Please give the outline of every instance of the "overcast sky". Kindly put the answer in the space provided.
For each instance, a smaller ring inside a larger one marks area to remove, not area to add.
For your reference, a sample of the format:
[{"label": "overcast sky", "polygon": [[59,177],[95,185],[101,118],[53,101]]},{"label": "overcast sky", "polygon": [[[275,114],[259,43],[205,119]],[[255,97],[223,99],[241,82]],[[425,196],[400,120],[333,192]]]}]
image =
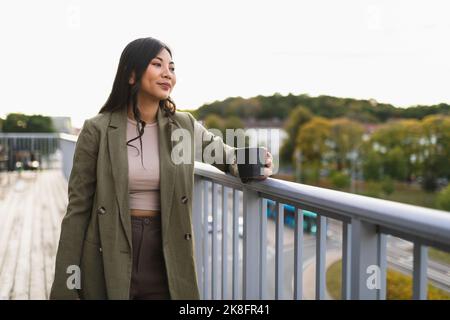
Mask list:
[{"label": "overcast sky", "polygon": [[106,100],[110,92],[121,52],[128,43],[136,38],[151,36],[166,42],[172,49],[178,81],[172,95],[179,109],[195,109],[203,104],[233,96],[249,97],[259,95],[308,93],[313,96],[323,94],[344,97],[372,99],[400,106],[423,104],[450,103],[449,77],[450,73],[450,1],[424,1],[326,0],[302,1],[248,1],[242,0],[210,1],[168,1],[63,1],[17,1],[0,3],[1,58],[0,63],[0,118],[11,112],[72,117],[73,126],[80,127],[85,119],[95,115]]}]

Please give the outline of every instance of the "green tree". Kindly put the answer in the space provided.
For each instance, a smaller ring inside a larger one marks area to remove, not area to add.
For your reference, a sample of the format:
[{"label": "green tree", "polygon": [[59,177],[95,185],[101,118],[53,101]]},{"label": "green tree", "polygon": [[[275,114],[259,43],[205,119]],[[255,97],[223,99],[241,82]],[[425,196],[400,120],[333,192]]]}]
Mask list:
[{"label": "green tree", "polygon": [[331,125],[330,121],[324,118],[320,117],[314,117],[305,124],[304,124],[298,133],[296,140],[296,148],[301,149],[303,157],[305,161],[315,162],[319,162],[323,159],[323,155],[330,150],[329,144],[330,134]]},{"label": "green tree", "polygon": [[402,181],[405,180],[407,173],[407,159],[404,152],[402,148],[397,146],[387,151],[386,155],[383,161],[384,173],[394,179]]},{"label": "green tree", "polygon": [[301,129],[303,125],[312,119],[313,115],[309,110],[302,106],[297,106],[289,115],[288,119],[285,124],[285,128],[288,137],[283,144],[280,151],[280,156],[281,160],[288,163],[295,162],[294,155],[295,145],[295,141],[298,135],[299,130]]},{"label": "green tree", "polygon": [[55,132],[51,118],[46,116],[38,115],[31,115],[31,116],[20,113],[11,113],[7,115],[7,116],[3,126],[3,131],[6,132]]},{"label": "green tree", "polygon": [[363,158],[362,165],[364,179],[368,180],[376,181],[380,180],[382,171],[382,159],[378,152],[374,151],[375,150],[370,150]]},{"label": "green tree", "polygon": [[29,132],[27,127],[28,123],[28,116],[24,114],[20,113],[11,113],[7,115],[4,125],[4,129],[3,127],[4,132]]},{"label": "green tree", "polygon": [[55,132],[51,118],[40,115],[33,115],[29,117],[27,126],[31,133],[32,132]]},{"label": "green tree", "polygon": [[423,130],[423,147],[422,186],[427,191],[434,191],[438,188],[437,181],[438,178],[443,177],[450,178],[450,167],[449,163],[450,155],[450,117],[439,115],[431,115],[424,118],[422,122]]},{"label": "green tree", "polygon": [[345,118],[336,118],[331,121],[331,138],[336,165],[336,169],[340,171],[345,168],[349,168],[351,166],[349,158],[349,154],[353,151],[358,149],[361,144],[362,140],[363,130],[362,126],[358,123],[349,119]]},{"label": "green tree", "polygon": [[419,121],[414,120],[400,120],[389,122],[380,127],[373,133],[368,142],[368,148],[366,148],[366,152],[370,150],[378,153],[383,160],[383,172],[395,179],[411,181],[412,176],[416,176],[420,171],[420,144],[422,128]]},{"label": "green tree", "polygon": [[233,129],[244,128],[244,123],[239,117],[235,116],[231,116],[225,119],[225,128],[228,129]]},{"label": "green tree", "polygon": [[217,129],[224,133],[225,129],[225,124],[224,119],[215,114],[211,114],[207,116],[204,121],[205,127],[209,129]]}]

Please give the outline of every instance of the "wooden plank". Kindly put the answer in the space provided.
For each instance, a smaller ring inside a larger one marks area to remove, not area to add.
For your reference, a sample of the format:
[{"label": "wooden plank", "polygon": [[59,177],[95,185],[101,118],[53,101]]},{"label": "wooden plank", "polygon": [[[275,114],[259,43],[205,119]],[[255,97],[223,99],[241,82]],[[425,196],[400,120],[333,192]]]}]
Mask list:
[{"label": "wooden plank", "polygon": [[9,299],[14,279],[13,274],[14,269],[11,265],[11,254],[14,253],[14,250],[11,251],[11,245],[17,244],[17,242],[11,242],[11,238],[13,233],[13,224],[16,218],[16,210],[20,201],[20,197],[18,193],[15,192],[7,199],[8,203],[5,207],[6,209],[2,214],[2,218],[4,218],[0,226],[3,226],[0,235],[0,300]]},{"label": "wooden plank", "polygon": [[33,207],[35,205],[33,202],[37,184],[34,181],[26,180],[26,188],[21,193],[21,206],[18,210],[22,211],[22,222],[17,226],[21,228],[19,241],[20,241],[15,271],[13,289],[11,295],[11,299],[25,300],[29,298],[29,287],[31,267],[30,262],[32,233],[33,221],[35,211]]},{"label": "wooden plank", "polygon": [[19,201],[19,197],[17,193],[14,192],[14,187],[12,184],[9,189],[8,196],[0,202],[0,263],[0,273],[1,270],[8,244],[8,240],[10,233],[11,229],[11,225],[14,219],[14,213],[13,208],[17,207],[17,202]]},{"label": "wooden plank", "polygon": [[3,194],[4,198],[0,200],[0,299],[44,299],[48,298],[53,279],[55,258],[60,232],[60,225],[67,207],[67,182],[59,170],[47,170],[33,173],[25,172],[20,179],[16,173],[10,175],[10,184]]},{"label": "wooden plank", "polygon": [[34,202],[40,204],[36,206],[35,218],[33,225],[31,260],[30,289],[29,297],[33,300],[39,300],[46,299],[45,270],[45,263],[43,251],[42,232],[42,224],[46,222],[43,220],[45,216],[45,212],[43,208],[41,199],[45,199],[45,197],[40,186],[43,176],[39,175],[38,187],[34,195]]},{"label": "wooden plank", "polygon": [[[50,292],[53,281],[56,253],[59,237],[59,230],[58,213],[55,207],[54,201],[54,197],[52,196],[47,203],[43,204],[44,209],[42,235],[42,243],[44,260],[45,278],[45,293],[46,297],[49,297]],[[43,176],[42,188],[47,194],[53,193],[51,189],[52,187],[51,174],[47,173]]]},{"label": "wooden plank", "polygon": [[14,284],[17,261],[20,246],[20,242],[22,227],[24,210],[20,207],[21,197],[22,193],[17,193],[13,195],[17,198],[17,205],[10,208],[11,212],[12,220],[10,224],[10,233],[7,242],[7,246],[1,271],[0,278],[0,297],[6,299],[10,299]]}]

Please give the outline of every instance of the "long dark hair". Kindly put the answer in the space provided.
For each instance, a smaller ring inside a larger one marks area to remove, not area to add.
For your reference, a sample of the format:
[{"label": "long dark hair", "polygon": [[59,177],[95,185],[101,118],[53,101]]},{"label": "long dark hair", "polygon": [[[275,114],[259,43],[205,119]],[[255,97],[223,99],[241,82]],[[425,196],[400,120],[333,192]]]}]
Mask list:
[{"label": "long dark hair", "polygon": [[[141,79],[147,68],[150,62],[163,48],[167,50],[172,57],[172,53],[169,47],[161,41],[151,37],[137,39],[129,43],[124,49],[121,55],[117,71],[111,92],[106,102],[98,113],[108,112],[112,112],[123,108],[127,109],[131,103],[134,116],[137,123],[137,132],[138,136],[128,141],[126,145],[137,148],[129,143],[139,138],[142,151],[142,137],[146,123],[141,117],[137,104],[137,99],[141,84]],[[168,99],[160,100],[159,107],[166,115],[173,115],[176,110],[176,105],[169,96]],[[129,80],[134,70],[135,78],[134,84],[129,84]],[[142,153],[141,153],[141,161],[143,166]]]}]

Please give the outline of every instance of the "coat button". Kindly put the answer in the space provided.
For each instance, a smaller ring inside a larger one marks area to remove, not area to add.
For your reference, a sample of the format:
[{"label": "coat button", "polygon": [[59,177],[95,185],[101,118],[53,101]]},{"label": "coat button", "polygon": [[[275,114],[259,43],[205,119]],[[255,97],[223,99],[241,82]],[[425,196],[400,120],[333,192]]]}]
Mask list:
[{"label": "coat button", "polygon": [[185,204],[188,202],[188,198],[186,196],[182,196],[181,201],[184,205]]},{"label": "coat button", "polygon": [[192,239],[191,238],[191,234],[190,233],[186,233],[185,235],[185,239],[188,240]]},{"label": "coat button", "polygon": [[102,215],[106,213],[106,209],[102,206],[97,209],[98,214]]}]

